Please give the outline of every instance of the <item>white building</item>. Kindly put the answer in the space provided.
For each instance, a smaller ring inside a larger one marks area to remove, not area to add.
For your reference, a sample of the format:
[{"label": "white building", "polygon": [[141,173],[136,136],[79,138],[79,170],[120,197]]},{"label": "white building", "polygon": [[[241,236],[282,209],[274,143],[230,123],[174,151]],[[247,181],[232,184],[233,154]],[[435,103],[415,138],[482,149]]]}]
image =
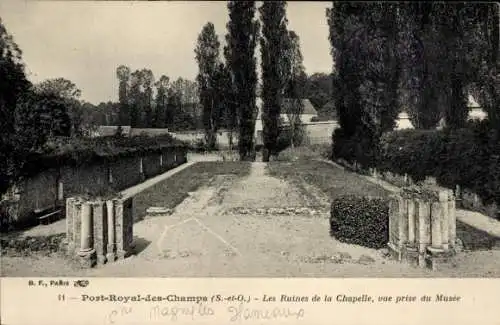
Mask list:
[{"label": "white building", "polygon": [[[257,111],[257,116],[255,124],[255,135],[257,144],[262,144],[262,137],[263,125],[261,113],[263,105],[262,98],[257,96],[256,101]],[[313,118],[319,116],[316,110],[313,106],[309,99],[302,99],[303,111],[300,117],[301,123],[309,123]],[[285,99],[284,102],[284,107],[281,108],[280,118],[284,121],[285,125],[289,122],[288,116],[286,113],[286,107],[285,105],[289,105],[291,99]]]}]

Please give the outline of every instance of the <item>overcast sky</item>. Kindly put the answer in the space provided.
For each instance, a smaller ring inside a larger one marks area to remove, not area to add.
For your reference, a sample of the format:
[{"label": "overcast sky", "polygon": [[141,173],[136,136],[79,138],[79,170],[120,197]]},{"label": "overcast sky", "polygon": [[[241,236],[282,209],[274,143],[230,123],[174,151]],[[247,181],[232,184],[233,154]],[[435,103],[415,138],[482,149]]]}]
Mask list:
[{"label": "overcast sky", "polygon": [[[82,91],[82,99],[95,103],[102,101],[117,100],[117,88],[116,67],[122,63],[133,69],[150,68],[157,78],[164,73],[172,79],[179,77],[194,80],[197,73],[197,65],[193,55],[198,34],[207,21],[213,22],[221,40],[225,36],[228,17],[226,2],[169,1],[161,2],[93,1],[45,1],[23,0],[0,0],[0,15],[6,28],[23,51],[23,59],[26,64],[30,79],[34,82],[49,78],[62,77],[72,80]],[[289,28],[295,30],[300,37],[306,73],[330,72],[332,67],[325,10],[332,2],[289,2],[287,12]]]}]

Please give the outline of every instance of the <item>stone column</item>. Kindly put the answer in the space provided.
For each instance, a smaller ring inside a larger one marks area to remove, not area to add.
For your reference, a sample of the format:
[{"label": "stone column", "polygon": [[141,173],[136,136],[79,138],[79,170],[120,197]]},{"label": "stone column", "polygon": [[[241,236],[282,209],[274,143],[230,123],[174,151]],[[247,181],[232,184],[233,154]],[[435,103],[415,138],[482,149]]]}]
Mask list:
[{"label": "stone column", "polygon": [[390,197],[389,214],[389,238],[388,247],[391,255],[399,261],[402,259],[401,230],[401,216],[403,213],[403,198],[399,195],[395,194]]},{"label": "stone column", "polygon": [[116,243],[116,250],[117,258],[120,259],[124,258],[129,255],[133,238],[133,214],[132,208],[133,200],[130,196],[130,198],[123,198],[114,200],[115,211]]},{"label": "stone column", "polygon": [[104,210],[104,205],[103,201],[99,200],[91,203],[93,211],[92,217],[93,221],[94,232],[93,241],[93,246],[96,251],[97,259],[98,264],[105,264],[107,260],[106,258],[107,242],[107,219],[105,219]]},{"label": "stone column", "polygon": [[449,221],[448,214],[449,216],[448,209],[448,190],[440,190],[439,193],[439,201],[441,208],[440,207],[441,213],[441,230],[442,238],[441,236],[442,243],[442,247],[446,252],[449,248]]},{"label": "stone column", "polygon": [[442,244],[441,221],[442,207],[439,201],[431,202],[431,244],[433,249],[439,250],[443,248]]},{"label": "stone column", "polygon": [[81,221],[81,228],[80,249],[78,255],[82,258],[81,261],[85,266],[91,266],[95,265],[96,252],[93,248],[93,232],[92,211],[91,206],[88,202],[84,202],[82,205],[80,217]]},{"label": "stone column", "polygon": [[415,244],[415,203],[413,199],[409,198],[407,201],[407,206],[408,226],[408,243],[410,246],[414,246]]},{"label": "stone column", "polygon": [[107,248],[107,254],[106,256],[108,261],[116,261],[116,251],[115,222],[114,205],[112,200],[106,200],[107,222],[108,237]]},{"label": "stone column", "polygon": [[75,244],[74,231],[73,227],[76,210],[76,200],[73,198],[67,198],[66,201],[66,240],[68,253],[72,254],[75,248]]},{"label": "stone column", "polygon": [[425,266],[425,257],[426,249],[431,242],[431,230],[430,223],[431,225],[430,214],[430,204],[422,199],[417,199],[415,206],[416,214],[416,226],[417,230],[416,235],[416,240],[418,248],[419,256],[419,260],[418,262],[419,266]]},{"label": "stone column", "polygon": [[455,198],[452,191],[451,190],[449,194],[448,207],[448,215],[449,237],[449,241],[451,248],[454,248],[456,243],[456,203]]},{"label": "stone column", "polygon": [[401,198],[400,204],[399,223],[399,235],[400,239],[399,246],[402,247],[406,245],[408,241],[408,204],[409,199],[407,198]]}]

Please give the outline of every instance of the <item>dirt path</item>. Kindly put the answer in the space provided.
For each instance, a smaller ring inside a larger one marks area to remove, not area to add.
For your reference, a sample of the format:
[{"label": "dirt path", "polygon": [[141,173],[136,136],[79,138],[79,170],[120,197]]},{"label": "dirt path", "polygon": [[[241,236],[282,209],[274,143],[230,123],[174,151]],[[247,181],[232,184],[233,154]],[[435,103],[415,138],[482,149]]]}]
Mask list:
[{"label": "dirt path", "polygon": [[[32,262],[34,268],[40,272],[43,264],[43,272],[49,275],[69,275],[145,277],[149,276],[162,277],[385,277],[413,276],[418,277],[453,276],[500,276],[500,252],[491,251],[462,254],[460,268],[452,268],[439,272],[413,268],[387,259],[378,251],[358,246],[341,243],[329,236],[327,200],[317,189],[309,188],[307,198],[293,184],[267,175],[265,163],[253,163],[250,175],[242,179],[224,175],[215,177],[209,185],[198,190],[176,207],[172,215],[146,218],[134,225],[135,255],[124,260],[90,270],[70,270],[66,267],[57,268],[58,263],[53,260],[49,263],[43,258]],[[26,261],[7,259],[11,267],[8,273],[16,271],[16,276],[31,275],[22,265]],[[291,207],[297,209],[309,207],[306,213],[287,214]],[[482,265],[479,271],[477,265]]]}]

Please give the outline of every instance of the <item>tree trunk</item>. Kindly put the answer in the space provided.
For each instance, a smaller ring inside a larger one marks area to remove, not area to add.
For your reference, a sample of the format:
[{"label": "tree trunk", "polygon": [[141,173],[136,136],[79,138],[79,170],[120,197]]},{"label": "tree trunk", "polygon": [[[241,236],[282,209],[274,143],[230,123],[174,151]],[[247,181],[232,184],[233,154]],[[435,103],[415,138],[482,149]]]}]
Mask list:
[{"label": "tree trunk", "polygon": [[269,155],[269,150],[266,148],[264,148],[263,151],[263,162],[269,162],[270,154]]}]

